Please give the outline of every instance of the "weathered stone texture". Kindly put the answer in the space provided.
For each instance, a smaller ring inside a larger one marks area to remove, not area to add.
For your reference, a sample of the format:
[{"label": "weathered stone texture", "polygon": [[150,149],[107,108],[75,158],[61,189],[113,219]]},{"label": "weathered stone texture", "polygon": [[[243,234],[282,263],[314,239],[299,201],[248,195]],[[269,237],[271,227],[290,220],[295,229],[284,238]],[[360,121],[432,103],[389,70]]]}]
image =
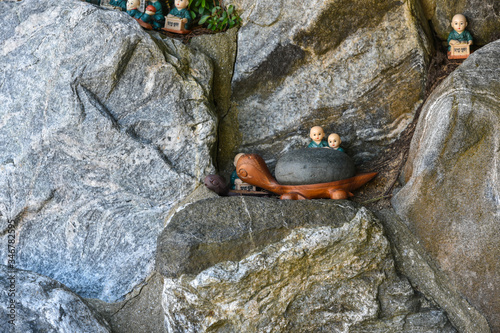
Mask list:
[{"label": "weathered stone texture", "polygon": [[315,125],[323,126],[326,133],[339,133],[347,151],[357,162],[369,160],[384,150],[385,146],[394,141],[412,120],[423,99],[428,59],[433,46],[429,41],[430,31],[417,1],[324,1],[302,2],[286,0],[276,2],[235,0],[234,4],[241,10],[244,24],[239,31],[237,56],[232,86],[234,104],[226,118],[221,121],[220,133],[227,139],[219,157],[219,163],[224,172],[231,172],[231,160],[237,152],[258,153],[271,163],[288,150],[306,146],[309,140],[309,128]]},{"label": "weathered stone texture", "polygon": [[163,306],[166,318],[165,324],[168,332],[429,332],[455,332],[444,313],[429,304],[414,292],[407,280],[396,274],[388,242],[379,223],[371,213],[346,201],[316,200],[298,202],[242,197],[211,199],[198,202],[177,213],[166,227],[158,241],[157,270],[164,275]]},{"label": "weathered stone texture", "polygon": [[[0,328],[2,332],[59,332],[86,333],[90,332],[101,333],[110,333],[111,329],[107,323],[78,296],[73,293],[65,286],[51,279],[28,271],[8,269],[5,265],[0,265],[0,285],[2,292],[0,292],[0,312],[1,324]],[[14,325],[7,322],[12,319]]]},{"label": "weathered stone texture", "polygon": [[[82,1],[41,1],[27,0],[22,2],[0,2],[1,25],[0,32],[0,212],[5,218],[0,229],[4,229],[8,221],[15,222],[17,235],[17,267],[34,271],[58,280],[83,296],[113,302],[121,299],[151,273],[157,237],[170,210],[201,186],[204,175],[214,171],[210,157],[215,139],[216,118],[211,107],[210,96],[213,68],[207,56],[195,53],[179,42],[159,39],[157,34],[148,34],[126,13],[101,9]],[[0,250],[0,258],[7,258],[3,246]]]},{"label": "weathered stone texture", "polygon": [[440,269],[428,254],[417,237],[410,231],[407,225],[403,223],[392,208],[375,212],[377,216],[383,225],[385,233],[390,241],[392,253],[396,264],[397,271],[406,276],[412,285],[417,287],[425,296],[438,304],[440,308],[444,310],[453,326],[460,332],[490,333],[491,331],[487,321],[481,313],[469,303],[450,281],[449,277],[444,273]]},{"label": "weathered stone texture", "polygon": [[410,228],[459,290],[488,320],[493,332],[500,331],[500,263],[498,259],[500,255],[498,222],[500,218],[500,143],[498,134],[500,127],[500,40],[480,49],[473,54],[434,91],[424,106],[413,139],[404,173],[406,183],[392,201],[396,210],[407,222]]}]

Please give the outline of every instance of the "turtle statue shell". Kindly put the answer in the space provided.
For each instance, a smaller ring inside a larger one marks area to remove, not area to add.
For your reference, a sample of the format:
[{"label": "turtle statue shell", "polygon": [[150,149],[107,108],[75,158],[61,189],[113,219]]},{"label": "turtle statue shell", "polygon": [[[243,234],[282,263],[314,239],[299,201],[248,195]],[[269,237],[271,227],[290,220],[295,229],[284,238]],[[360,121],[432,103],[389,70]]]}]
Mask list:
[{"label": "turtle statue shell", "polygon": [[323,183],[331,182],[346,179],[355,176],[355,166],[353,161],[347,154],[333,149],[323,148],[304,148],[288,152],[277,161],[275,169],[275,176],[277,181],[283,185],[301,185]]}]

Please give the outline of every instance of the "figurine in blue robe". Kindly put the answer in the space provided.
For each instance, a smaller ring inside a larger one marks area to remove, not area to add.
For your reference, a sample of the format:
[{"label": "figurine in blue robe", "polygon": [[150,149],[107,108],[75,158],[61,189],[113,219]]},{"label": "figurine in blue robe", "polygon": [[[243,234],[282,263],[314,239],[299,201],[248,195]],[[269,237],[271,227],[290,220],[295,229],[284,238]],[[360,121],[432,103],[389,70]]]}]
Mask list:
[{"label": "figurine in blue robe", "polygon": [[128,0],[127,3],[126,12],[132,17],[136,19],[140,19],[142,17],[143,13],[139,11],[140,1],[141,0]]}]

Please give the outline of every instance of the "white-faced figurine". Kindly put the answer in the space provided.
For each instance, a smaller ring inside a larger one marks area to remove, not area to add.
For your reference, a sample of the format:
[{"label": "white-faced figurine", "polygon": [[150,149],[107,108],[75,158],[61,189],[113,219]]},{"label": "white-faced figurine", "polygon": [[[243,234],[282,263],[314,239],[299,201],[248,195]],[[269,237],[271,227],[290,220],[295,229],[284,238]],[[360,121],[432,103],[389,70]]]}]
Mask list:
[{"label": "white-faced figurine", "polygon": [[126,12],[131,16],[137,19],[140,19],[142,15],[138,8],[139,8],[140,4],[140,0],[127,0],[127,8],[126,6],[127,11]]},{"label": "white-faced figurine", "polygon": [[473,40],[471,35],[466,29],[468,24],[465,16],[461,14],[456,14],[452,19],[451,25],[453,29],[450,33],[448,37],[448,51],[450,51],[452,45],[463,44],[473,45]]},{"label": "white-faced figurine", "polygon": [[189,0],[175,0],[174,5],[176,6],[169,12],[168,16],[173,16],[177,17],[182,18],[182,21],[185,22],[184,28],[189,31],[189,26],[191,22],[192,19],[188,9],[187,8],[189,4]]},{"label": "white-faced figurine", "polygon": [[344,152],[344,149],[340,147],[341,141],[339,134],[333,133],[329,135],[328,140],[328,144],[330,148],[343,152]]},{"label": "white-faced figurine", "polygon": [[327,142],[324,138],[325,138],[325,134],[323,129],[319,126],[315,126],[311,128],[310,133],[310,137],[312,140],[308,146],[308,148],[319,148],[328,147],[328,143]]}]

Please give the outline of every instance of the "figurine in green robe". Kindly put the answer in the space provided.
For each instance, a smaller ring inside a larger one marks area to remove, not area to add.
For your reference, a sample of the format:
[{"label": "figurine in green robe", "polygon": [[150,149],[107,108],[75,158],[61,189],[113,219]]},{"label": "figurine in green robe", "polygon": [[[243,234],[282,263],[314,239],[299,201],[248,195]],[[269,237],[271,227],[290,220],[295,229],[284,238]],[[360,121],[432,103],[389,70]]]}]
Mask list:
[{"label": "figurine in green robe", "polygon": [[465,29],[467,26],[467,21],[464,15],[458,14],[453,17],[451,25],[453,30],[449,35],[447,40],[448,44],[448,51],[450,51],[452,45],[465,44],[472,45],[473,41],[471,34]]},{"label": "figurine in green robe", "polygon": [[308,148],[319,148],[328,147],[328,142],[324,139],[325,135],[324,131],[323,131],[322,127],[318,126],[315,126],[311,128],[310,133],[310,137],[312,140],[310,144],[309,143]]},{"label": "figurine in green robe", "polygon": [[192,19],[188,9],[187,8],[189,4],[189,0],[175,0],[175,8],[171,10],[168,16],[173,16],[178,17],[183,19],[181,20],[185,23],[184,28],[189,31]]},{"label": "figurine in green robe", "polygon": [[146,1],[146,9],[148,7],[147,6],[151,6],[155,7],[155,13],[152,18],[153,20],[151,23],[155,29],[159,29],[165,26],[165,18],[163,14],[163,10],[160,1],[156,0],[149,0],[151,1]]},{"label": "figurine in green robe", "polygon": [[328,144],[330,148],[343,152],[344,152],[344,149],[340,147],[341,141],[339,134],[333,133],[329,135],[328,140]]},{"label": "figurine in green robe", "polygon": [[139,8],[140,4],[140,0],[128,0],[127,3],[127,14],[136,19],[140,19],[143,13],[140,12],[138,8]]}]

